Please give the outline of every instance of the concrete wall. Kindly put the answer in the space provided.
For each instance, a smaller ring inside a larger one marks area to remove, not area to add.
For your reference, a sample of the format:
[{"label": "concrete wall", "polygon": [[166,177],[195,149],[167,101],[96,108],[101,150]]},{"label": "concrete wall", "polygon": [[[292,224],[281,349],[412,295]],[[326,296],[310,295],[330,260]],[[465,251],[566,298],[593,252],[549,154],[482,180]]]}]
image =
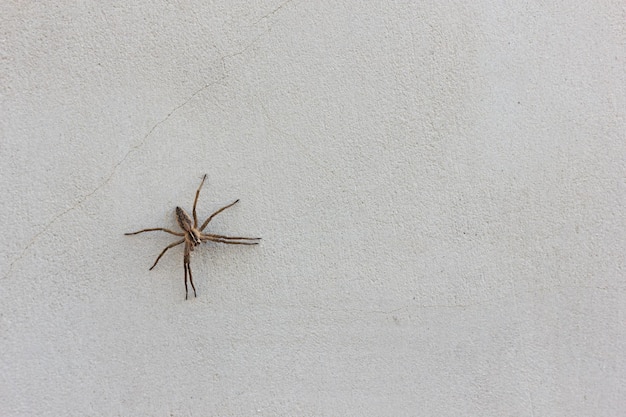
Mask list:
[{"label": "concrete wall", "polygon": [[[0,416],[619,416],[626,410],[626,102],[624,2],[501,2],[265,1],[84,3],[2,2],[0,189],[2,238],[0,256]],[[208,244],[193,253],[192,266],[199,297],[185,302],[181,247],[170,250],[152,272],[147,269],[174,236],[158,233],[127,237],[122,233],[146,227],[175,227],[174,206],[190,209],[194,193],[203,173],[209,176],[198,205],[201,218],[239,197],[242,202],[217,217],[210,231],[264,237],[258,248]]]}]

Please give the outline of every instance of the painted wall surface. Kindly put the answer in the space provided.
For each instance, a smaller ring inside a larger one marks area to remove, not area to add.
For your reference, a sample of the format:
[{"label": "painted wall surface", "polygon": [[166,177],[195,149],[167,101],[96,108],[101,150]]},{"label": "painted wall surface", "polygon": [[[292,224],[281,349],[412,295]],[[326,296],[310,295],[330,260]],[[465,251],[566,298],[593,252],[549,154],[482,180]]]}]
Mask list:
[{"label": "painted wall surface", "polygon": [[[303,1],[187,2],[2,2],[0,78],[2,105],[0,152],[0,416],[620,416],[626,409],[626,37],[624,2],[476,2]],[[261,246],[205,244],[192,254],[197,299],[184,300],[182,247],[172,248],[152,271],[147,271],[160,251],[177,237],[159,232],[129,237],[122,234],[146,227],[177,228],[173,210],[178,204],[190,211],[195,191],[203,174],[209,175],[198,204],[200,218],[240,197],[240,203],[217,216],[208,229],[214,233],[263,237]]]}]

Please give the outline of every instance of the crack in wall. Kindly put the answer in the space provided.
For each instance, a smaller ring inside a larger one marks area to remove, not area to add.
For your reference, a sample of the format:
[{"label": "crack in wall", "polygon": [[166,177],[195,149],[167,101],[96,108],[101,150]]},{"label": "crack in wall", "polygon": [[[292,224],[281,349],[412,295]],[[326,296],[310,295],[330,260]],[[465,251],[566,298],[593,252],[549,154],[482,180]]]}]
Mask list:
[{"label": "crack in wall", "polygon": [[273,15],[279,11],[288,4],[292,2],[294,0],[287,0],[268,13],[262,16],[254,23],[255,25],[267,18],[268,18]]},{"label": "crack in wall", "polygon": [[[226,79],[228,75],[226,68],[226,60],[243,54],[256,44],[260,38],[267,34],[270,30],[269,29],[264,31],[256,37],[243,48],[236,52],[226,55],[221,55],[219,61],[222,68],[222,76],[216,80],[203,86],[192,93],[188,98],[168,112],[166,116],[153,125],[149,130],[137,144],[132,146],[127,152],[113,167],[103,181],[90,192],[82,196],[70,207],[53,216],[28,242],[20,252],[9,264],[7,271],[1,279],[6,280],[13,270],[16,263],[22,259],[29,250],[39,239],[46,232],[60,219],[66,215],[79,207],[111,181],[120,166],[133,154],[141,149],[148,141],[153,132],[162,124],[168,120],[179,110],[186,105],[198,95],[210,87],[219,83]],[[258,20],[259,21],[275,13],[292,0],[289,0]]]},{"label": "crack in wall", "polygon": [[22,250],[10,263],[7,273],[3,275],[2,279],[6,279],[13,269],[15,263],[22,259],[31,246],[37,242],[40,236],[47,232],[53,224],[62,217],[78,208],[96,193],[109,183],[119,168],[128,158],[132,154],[136,152],[146,144],[149,138],[156,129],[170,118],[176,112],[191,101],[195,97],[203,91],[212,86],[222,81],[226,76],[222,76],[221,78],[211,83],[205,85],[191,94],[187,99],[173,109],[163,118],[152,126],[152,127],[143,137],[138,144],[132,146],[126,153],[113,167],[103,181],[99,184],[90,192],[79,198],[72,206],[57,214],[33,236]]}]

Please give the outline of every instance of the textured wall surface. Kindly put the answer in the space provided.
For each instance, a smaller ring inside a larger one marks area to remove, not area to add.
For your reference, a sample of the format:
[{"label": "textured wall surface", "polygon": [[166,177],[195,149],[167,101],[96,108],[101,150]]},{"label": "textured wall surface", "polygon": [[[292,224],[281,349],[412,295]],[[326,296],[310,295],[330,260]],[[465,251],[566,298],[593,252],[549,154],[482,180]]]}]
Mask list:
[{"label": "textured wall surface", "polygon": [[[626,43],[624,2],[546,2],[237,1],[220,3],[193,1],[47,4],[27,1],[2,3],[0,187],[0,416],[618,416],[626,409]],[[257,248],[208,244],[193,253],[192,265],[199,297],[185,302],[181,247],[170,250],[152,272],[147,269],[173,236],[157,233],[128,237],[122,233],[146,227],[175,227],[174,206],[190,207],[202,174],[209,175],[198,206],[201,218],[239,197],[242,202],[215,218],[213,232],[264,237]]]}]

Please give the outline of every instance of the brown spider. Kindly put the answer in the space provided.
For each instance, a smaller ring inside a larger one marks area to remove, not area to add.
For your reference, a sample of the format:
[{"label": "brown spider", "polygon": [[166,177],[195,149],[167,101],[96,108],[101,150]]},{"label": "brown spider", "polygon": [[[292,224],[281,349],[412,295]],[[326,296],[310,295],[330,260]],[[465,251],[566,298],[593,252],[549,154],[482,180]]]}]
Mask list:
[{"label": "brown spider", "polygon": [[[207,175],[205,174],[195,196],[193,207],[193,224],[188,214],[180,207],[176,207],[176,217],[178,224],[184,233],[177,232],[164,228],[151,228],[129,233],[125,233],[125,235],[133,235],[150,231],[163,231],[183,238],[167,246],[159,255],[154,263],[148,270],[152,270],[166,251],[184,242],[184,272],[186,296],[185,299],[188,300],[187,276],[189,276],[189,280],[194,291],[194,296],[197,297],[196,290],[193,282],[190,264],[190,254],[195,248],[203,242],[210,241],[229,244],[256,245],[261,238],[235,237],[203,233],[203,231],[214,217],[226,209],[236,204],[239,200],[221,208],[209,216],[202,225],[198,228],[198,224],[196,211],[196,207],[200,191],[206,179]],[[254,242],[244,242],[246,241],[256,241]]]}]

